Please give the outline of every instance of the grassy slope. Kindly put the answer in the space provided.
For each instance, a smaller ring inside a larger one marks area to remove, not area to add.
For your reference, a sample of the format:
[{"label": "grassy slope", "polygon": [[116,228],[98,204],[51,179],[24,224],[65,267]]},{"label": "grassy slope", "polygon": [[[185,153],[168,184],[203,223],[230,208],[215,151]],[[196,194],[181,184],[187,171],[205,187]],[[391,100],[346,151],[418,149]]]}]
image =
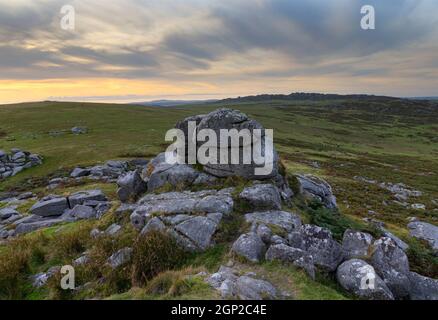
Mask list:
[{"label": "grassy slope", "polygon": [[[438,130],[438,109],[426,110],[425,114],[413,112],[415,106],[405,106],[395,103],[388,104],[334,101],[317,103],[273,101],[268,106],[264,103],[244,103],[227,107],[239,109],[258,120],[267,128],[274,128],[275,141],[289,172],[309,172],[325,177],[334,187],[342,212],[355,219],[367,216],[369,210],[377,211],[377,218],[388,223],[390,230],[406,239],[406,218],[411,215],[432,222],[438,215],[434,208],[438,208],[431,200],[438,199],[438,142],[436,138]],[[0,149],[20,148],[41,154],[45,157],[44,165],[30,169],[6,181],[0,182],[0,191],[23,185],[30,177],[42,177],[59,170],[66,170],[78,165],[86,165],[115,158],[150,157],[165,149],[164,133],[179,120],[189,115],[204,113],[226,105],[215,104],[182,108],[151,108],[140,106],[46,102],[42,103],[0,106]],[[424,192],[424,196],[414,201],[426,204],[428,211],[407,210],[391,202],[391,195],[377,187],[357,182],[353,178],[355,174],[387,182],[403,182]],[[297,293],[298,298],[339,298],[335,290],[306,280],[295,273]],[[89,134],[76,136],[68,131],[74,126],[88,126]],[[317,169],[308,164],[312,161],[318,161],[322,166]],[[60,136],[50,136],[50,131],[65,131]],[[268,267],[277,271],[289,272],[276,265]],[[322,292],[315,295],[310,292]]]}]

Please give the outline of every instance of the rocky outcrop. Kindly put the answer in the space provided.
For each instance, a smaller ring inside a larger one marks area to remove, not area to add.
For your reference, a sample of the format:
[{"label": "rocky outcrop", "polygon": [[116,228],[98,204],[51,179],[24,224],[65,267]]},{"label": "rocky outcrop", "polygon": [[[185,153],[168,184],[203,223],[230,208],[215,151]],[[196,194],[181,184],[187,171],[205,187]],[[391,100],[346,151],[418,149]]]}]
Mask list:
[{"label": "rocky outcrop", "polygon": [[223,189],[218,191],[214,190],[206,190],[198,192],[174,192],[159,194],[149,194],[145,196],[138,201],[138,206],[131,215],[131,221],[136,228],[142,229],[153,214],[164,215],[169,216],[181,214],[191,215],[192,214],[221,213],[228,216],[232,211],[234,206],[234,202],[231,195],[232,189]]},{"label": "rocky outcrop", "polygon": [[[194,117],[190,117],[177,123],[176,128],[182,129],[186,136],[186,141],[190,133],[188,124],[191,120],[197,122],[196,130],[199,131],[203,129],[210,129],[214,131],[218,137],[217,146],[218,155],[221,154],[220,141],[220,129],[227,129],[229,130],[234,129],[238,130],[247,129],[252,134],[256,128],[262,131],[261,137],[264,141],[264,129],[261,124],[239,111],[230,109],[218,109],[206,115],[199,115]],[[253,148],[253,141],[249,142],[249,145],[243,144],[248,142],[240,141],[238,149],[239,153],[239,164],[231,164],[231,160],[226,164],[206,164],[203,169],[205,172],[217,177],[239,176],[249,179],[258,179],[273,178],[278,175],[278,157],[277,152],[273,149],[273,159],[272,164],[273,170],[269,173],[265,175],[255,175],[255,168],[262,167],[254,162],[254,160],[251,156],[251,164],[244,164],[243,157],[244,152],[248,153]],[[265,157],[265,146],[263,142],[261,145],[261,155]],[[231,146],[224,151],[229,151],[228,155],[231,156]]]},{"label": "rocky outcrop", "polygon": [[123,174],[136,170],[142,170],[147,166],[148,161],[144,159],[135,159],[128,161],[110,160],[103,164],[84,168],[78,167],[71,172],[70,177],[74,179],[82,179],[85,177],[90,179],[106,181],[114,182]]},{"label": "rocky outcrop", "polygon": [[362,299],[373,300],[393,300],[394,298],[391,292],[383,280],[376,273],[373,267],[362,260],[357,259],[353,259],[345,262],[339,266],[336,273],[336,277],[339,284],[347,291]]},{"label": "rocky outcrop", "polygon": [[28,216],[23,216],[12,207],[8,207],[0,210],[0,238],[7,238],[24,234],[63,223],[87,219],[98,219],[111,208],[111,204],[101,190],[88,190],[74,193],[67,197],[52,195],[47,196],[41,199],[32,206]]},{"label": "rocky outcrop", "polygon": [[326,207],[329,209],[336,209],[337,207],[336,197],[334,195],[331,186],[324,180],[320,178],[310,175],[297,175],[297,178],[300,184],[301,193],[302,193],[306,196],[317,199],[319,201]]},{"label": "rocky outcrop", "polygon": [[409,224],[408,225],[409,230],[411,236],[428,242],[433,250],[434,250],[435,254],[438,255],[438,227],[428,223],[416,221]]},{"label": "rocky outcrop", "polygon": [[37,166],[42,164],[42,157],[36,154],[31,154],[30,152],[24,151],[17,149],[12,149],[10,154],[9,154],[2,150],[0,150],[0,180],[10,177],[14,176],[20,172],[24,170],[32,167]]}]

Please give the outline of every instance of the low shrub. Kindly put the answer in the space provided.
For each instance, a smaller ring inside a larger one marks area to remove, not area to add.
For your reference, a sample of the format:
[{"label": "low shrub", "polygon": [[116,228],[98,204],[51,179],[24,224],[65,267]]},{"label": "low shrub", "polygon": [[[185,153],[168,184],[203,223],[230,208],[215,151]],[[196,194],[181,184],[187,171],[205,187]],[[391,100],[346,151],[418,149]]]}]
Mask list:
[{"label": "low shrub", "polygon": [[172,237],[162,232],[151,232],[146,235],[139,235],[133,246],[132,265],[132,279],[133,285],[141,287],[145,285],[152,278],[162,272],[169,270],[175,269],[182,265],[187,257],[187,254],[180,248]]},{"label": "low shrub", "polygon": [[419,274],[436,279],[438,278],[438,257],[435,256],[433,251],[428,244],[416,239],[412,238],[408,241],[409,248],[407,253],[410,265],[410,270]]}]

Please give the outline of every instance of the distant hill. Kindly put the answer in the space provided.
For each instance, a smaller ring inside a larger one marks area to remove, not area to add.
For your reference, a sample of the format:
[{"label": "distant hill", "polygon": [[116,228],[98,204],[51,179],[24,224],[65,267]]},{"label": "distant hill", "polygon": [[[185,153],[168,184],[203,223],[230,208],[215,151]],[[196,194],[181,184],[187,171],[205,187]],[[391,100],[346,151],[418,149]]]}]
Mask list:
[{"label": "distant hill", "polygon": [[162,107],[171,107],[183,105],[206,104],[205,103],[217,102],[219,100],[153,100],[155,101],[141,102],[132,103],[130,104],[141,105],[149,106]]},{"label": "distant hill", "polygon": [[240,102],[271,101],[275,100],[296,101],[301,101],[306,100],[311,101],[344,100],[399,100],[400,98],[391,97],[387,96],[381,96],[361,94],[346,95],[332,94],[310,93],[292,93],[288,95],[280,94],[264,94],[258,95],[224,99],[220,101],[226,103]]}]

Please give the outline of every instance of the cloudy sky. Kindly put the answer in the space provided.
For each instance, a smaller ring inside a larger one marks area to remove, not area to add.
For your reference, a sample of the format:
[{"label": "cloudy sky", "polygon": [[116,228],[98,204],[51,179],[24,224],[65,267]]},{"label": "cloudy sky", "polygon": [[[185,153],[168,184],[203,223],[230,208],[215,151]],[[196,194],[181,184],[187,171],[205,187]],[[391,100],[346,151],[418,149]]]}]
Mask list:
[{"label": "cloudy sky", "polygon": [[[288,93],[296,91],[346,93],[369,93],[402,96],[438,95],[438,0],[166,0],[0,0],[0,103],[51,99],[56,100],[109,101],[122,102],[161,99],[201,99],[265,93]],[[376,8],[376,30],[361,30],[361,6],[369,4]],[[59,24],[63,15],[59,12],[64,5],[72,5],[76,11],[75,31],[63,30]]]}]

